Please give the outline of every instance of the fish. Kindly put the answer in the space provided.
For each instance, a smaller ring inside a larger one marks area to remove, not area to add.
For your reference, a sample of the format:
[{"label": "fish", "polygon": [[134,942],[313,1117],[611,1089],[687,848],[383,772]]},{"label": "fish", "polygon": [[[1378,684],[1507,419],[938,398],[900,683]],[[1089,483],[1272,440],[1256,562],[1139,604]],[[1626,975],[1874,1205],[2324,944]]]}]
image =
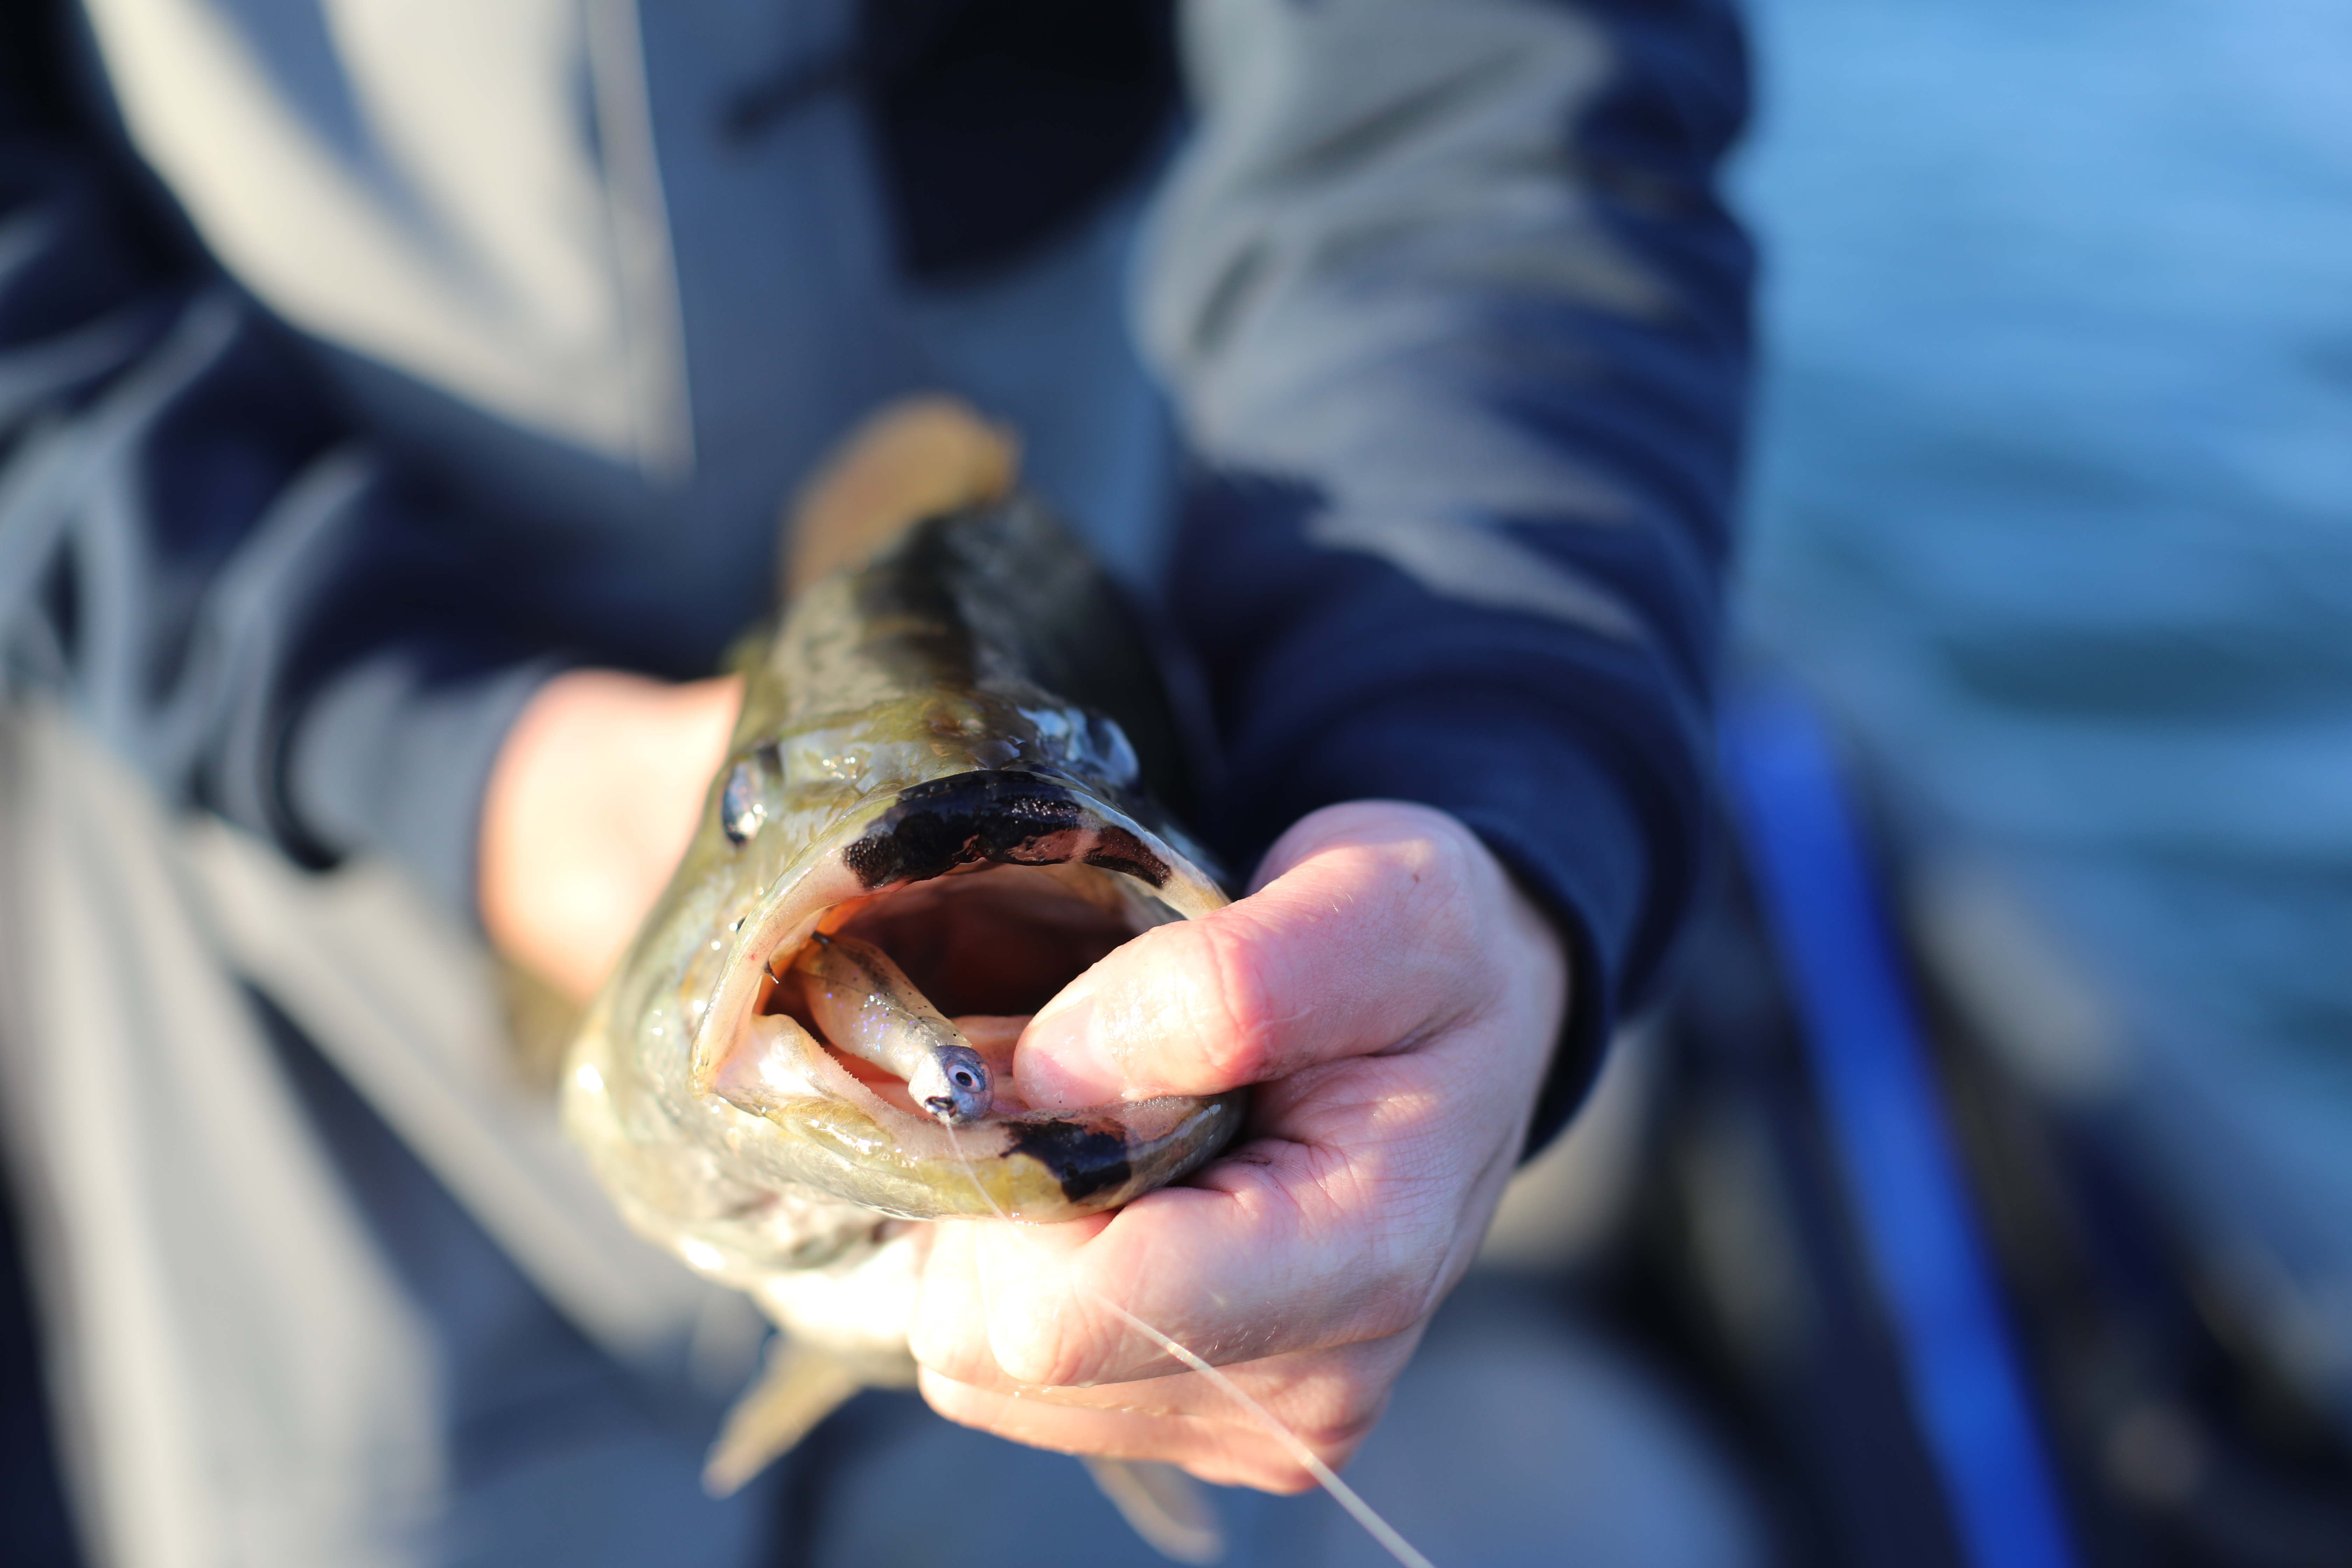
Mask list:
[{"label": "fish", "polygon": [[[1107,1211],[1192,1173],[1223,1149],[1243,1123],[1248,1091],[1047,1110],[1022,1103],[1011,1058],[1025,1018],[1108,952],[1156,925],[1206,915],[1229,901],[1219,870],[1161,800],[1182,796],[1183,758],[1154,660],[1113,588],[1040,502],[1011,489],[933,513],[797,593],[772,634],[744,655],[742,709],[684,859],[582,1022],[562,1074],[563,1123],[631,1226],[704,1275],[746,1292],[778,1329],[764,1374],[729,1415],[705,1471],[714,1492],[736,1489],[859,1388],[914,1382],[906,1335],[929,1226],[986,1215],[1047,1223]],[[1186,1561],[1210,1550],[1168,1476],[1112,1463],[1097,1475],[1125,1511]]]}]

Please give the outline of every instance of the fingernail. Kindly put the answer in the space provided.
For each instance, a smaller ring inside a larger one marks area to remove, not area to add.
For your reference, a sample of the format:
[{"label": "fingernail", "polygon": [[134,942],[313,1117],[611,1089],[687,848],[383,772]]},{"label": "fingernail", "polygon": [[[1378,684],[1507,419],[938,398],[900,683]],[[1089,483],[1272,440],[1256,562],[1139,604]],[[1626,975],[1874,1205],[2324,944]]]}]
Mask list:
[{"label": "fingernail", "polygon": [[1022,1099],[1040,1109],[1065,1110],[1102,1104],[1118,1098],[1123,1087],[1123,1076],[1103,1047],[1093,1025],[1096,1010],[1091,994],[1066,991],[1033,1018],[1016,1044],[1013,1077]]}]

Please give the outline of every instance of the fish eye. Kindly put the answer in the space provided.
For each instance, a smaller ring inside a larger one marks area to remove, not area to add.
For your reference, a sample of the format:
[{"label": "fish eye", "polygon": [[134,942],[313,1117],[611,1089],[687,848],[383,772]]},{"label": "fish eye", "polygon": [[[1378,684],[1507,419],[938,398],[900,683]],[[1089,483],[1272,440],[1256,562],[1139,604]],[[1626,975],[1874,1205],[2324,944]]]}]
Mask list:
[{"label": "fish eye", "polygon": [[759,832],[767,818],[767,808],[760,788],[760,783],[749,763],[738,763],[730,772],[720,800],[720,824],[731,844],[740,847]]}]

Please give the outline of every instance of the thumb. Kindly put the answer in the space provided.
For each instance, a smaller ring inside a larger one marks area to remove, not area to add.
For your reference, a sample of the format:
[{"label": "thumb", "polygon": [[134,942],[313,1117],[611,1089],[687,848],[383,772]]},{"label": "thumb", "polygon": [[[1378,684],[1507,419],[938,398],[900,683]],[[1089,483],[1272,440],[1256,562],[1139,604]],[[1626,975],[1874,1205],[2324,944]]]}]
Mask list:
[{"label": "thumb", "polygon": [[1204,918],[1154,928],[1105,957],[1070,984],[1032,1020],[1015,1048],[1014,1083],[1029,1104],[1059,1109],[1173,1094],[1203,1095],[1285,1077],[1322,1063],[1405,1048],[1477,1005],[1482,972],[1480,926],[1506,881],[1480,843],[1454,819],[1426,807],[1382,802],[1332,806],[1302,820],[1268,853],[1259,890]]}]

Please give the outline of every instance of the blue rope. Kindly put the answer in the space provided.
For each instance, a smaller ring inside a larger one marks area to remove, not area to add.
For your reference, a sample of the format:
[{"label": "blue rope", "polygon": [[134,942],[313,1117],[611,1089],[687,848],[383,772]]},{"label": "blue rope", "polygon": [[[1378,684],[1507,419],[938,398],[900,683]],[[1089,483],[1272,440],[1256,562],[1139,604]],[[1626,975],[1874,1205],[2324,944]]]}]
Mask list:
[{"label": "blue rope", "polygon": [[1908,1394],[1969,1563],[1977,1568],[2073,1568],[2074,1560],[2016,1350],[2011,1342],[1928,1070],[1925,1050],[1867,862],[1822,724],[1802,700],[1783,689],[1746,692],[1727,711],[1721,731],[1730,805],[1794,998],[1809,1059],[1877,1285],[1889,1309]]}]

